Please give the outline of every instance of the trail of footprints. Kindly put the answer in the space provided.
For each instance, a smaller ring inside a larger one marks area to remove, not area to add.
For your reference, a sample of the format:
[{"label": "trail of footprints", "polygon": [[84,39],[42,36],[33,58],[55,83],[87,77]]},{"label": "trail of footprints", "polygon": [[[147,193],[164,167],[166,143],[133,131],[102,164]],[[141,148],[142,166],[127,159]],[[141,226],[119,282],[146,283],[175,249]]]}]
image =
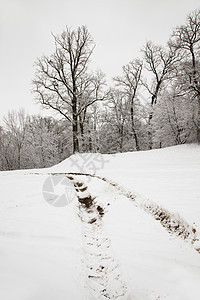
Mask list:
[{"label": "trail of footprints", "polygon": [[[85,262],[86,284],[92,299],[115,299],[120,298],[126,299],[127,290],[126,286],[121,278],[119,267],[113,256],[111,246],[111,241],[104,231],[102,219],[107,208],[98,204],[96,199],[89,194],[87,186],[83,182],[79,181],[70,175],[68,178],[72,180],[77,192],[79,204],[79,216],[82,222],[83,230],[83,244],[85,255]],[[108,202],[106,206],[110,206]]]}]

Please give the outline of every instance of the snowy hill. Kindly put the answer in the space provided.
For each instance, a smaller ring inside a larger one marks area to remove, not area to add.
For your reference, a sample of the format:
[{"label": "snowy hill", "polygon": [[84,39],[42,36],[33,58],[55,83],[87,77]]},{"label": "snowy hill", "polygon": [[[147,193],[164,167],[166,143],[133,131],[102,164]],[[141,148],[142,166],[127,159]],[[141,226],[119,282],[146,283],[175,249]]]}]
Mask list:
[{"label": "snowy hill", "polygon": [[188,221],[197,223],[200,228],[200,167],[200,145],[185,145],[177,146],[156,150],[110,155],[104,155],[95,162],[95,154],[91,155],[92,160],[96,165],[96,169],[89,161],[89,155],[84,156],[79,154],[68,159],[53,167],[49,170],[53,172],[81,172],[101,175],[119,183],[130,190],[141,194],[153,201],[172,211],[177,212],[184,216]]},{"label": "snowy hill", "polygon": [[[200,230],[200,145],[184,145],[156,150],[112,155],[88,154],[77,154],[51,168],[46,169],[4,172],[0,172],[0,188],[1,192],[0,215],[0,299],[15,300],[113,299],[127,299],[148,300],[153,299],[182,300],[198,299],[199,295],[198,285],[200,278],[199,234]],[[55,179],[60,173],[65,173],[77,189],[77,196],[70,204],[63,207],[56,207],[46,202],[44,196],[44,184],[53,173]],[[95,176],[84,176],[79,173],[92,174]]]}]

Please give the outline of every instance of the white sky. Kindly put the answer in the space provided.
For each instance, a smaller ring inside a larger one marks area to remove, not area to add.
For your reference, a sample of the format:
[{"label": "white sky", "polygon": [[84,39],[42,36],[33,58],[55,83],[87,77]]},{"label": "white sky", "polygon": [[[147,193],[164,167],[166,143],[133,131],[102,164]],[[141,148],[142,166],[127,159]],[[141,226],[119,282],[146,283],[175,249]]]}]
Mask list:
[{"label": "white sky", "polygon": [[0,0],[0,115],[0,119],[7,113],[9,109],[17,109],[22,106],[30,113],[38,113],[41,107],[33,101],[34,96],[31,92],[31,81],[34,75],[34,69],[33,64],[36,58],[44,54],[50,54],[54,49],[54,44],[51,32],[58,34],[64,30],[66,25],[75,28],[82,25],[86,25],[93,37],[96,45],[92,59],[92,69],[100,68],[107,76],[109,80],[115,75],[120,75],[122,66],[140,55],[140,50],[147,40],[151,40],[157,43],[165,44],[174,27],[185,23],[185,18],[192,10],[200,8],[199,0]]}]

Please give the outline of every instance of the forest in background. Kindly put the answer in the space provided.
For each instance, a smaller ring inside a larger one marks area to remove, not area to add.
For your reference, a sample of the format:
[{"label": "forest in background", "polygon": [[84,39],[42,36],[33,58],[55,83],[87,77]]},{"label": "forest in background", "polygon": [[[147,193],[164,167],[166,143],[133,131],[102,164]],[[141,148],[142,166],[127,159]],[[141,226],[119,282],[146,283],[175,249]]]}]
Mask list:
[{"label": "forest in background", "polygon": [[94,71],[90,70],[90,65],[92,54],[95,49],[95,43],[86,26],[82,26],[74,30],[68,27],[59,35],[52,35],[55,45],[55,52],[49,56],[44,55],[35,61],[35,76],[33,80],[33,91],[36,101],[45,108],[57,113],[57,117],[45,117],[34,115],[27,115],[23,109],[16,111],[10,111],[0,126],[0,170],[8,170],[47,167],[57,163],[77,152],[87,152],[114,153],[130,151],[138,151],[159,148],[188,143],[200,143],[200,10],[196,10],[188,15],[184,24],[175,28],[165,47],[148,41],[141,50],[141,57],[132,59],[129,63],[123,66],[121,74],[113,78],[113,84],[110,88],[106,82],[106,77],[101,70]]}]

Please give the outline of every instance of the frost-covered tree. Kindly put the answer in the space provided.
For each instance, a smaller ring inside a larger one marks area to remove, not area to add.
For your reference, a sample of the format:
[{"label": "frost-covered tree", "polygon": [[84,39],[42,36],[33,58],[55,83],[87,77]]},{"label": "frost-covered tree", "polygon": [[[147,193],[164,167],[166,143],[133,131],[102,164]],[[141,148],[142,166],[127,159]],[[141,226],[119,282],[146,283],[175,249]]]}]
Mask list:
[{"label": "frost-covered tree", "polygon": [[196,101],[192,101],[188,94],[183,94],[175,85],[168,91],[166,91],[160,96],[159,103],[156,105],[154,113],[154,118],[152,122],[153,130],[153,144],[155,148],[164,147],[181,144],[188,143],[196,141],[196,130],[194,122],[194,114],[196,106]]},{"label": "frost-covered tree", "polygon": [[188,15],[188,16],[185,24],[176,28],[173,33],[169,42],[170,47],[174,49],[180,53],[182,57],[181,62],[179,66],[179,83],[183,90],[187,90],[193,94],[196,97],[198,105],[198,112],[197,117],[195,121],[197,129],[197,139],[200,144],[200,10],[197,10]]},{"label": "frost-covered tree", "polygon": [[[129,109],[129,103],[128,103],[126,95],[122,91],[115,89],[113,89],[110,93],[110,98],[108,103],[107,104],[107,110],[105,116],[105,121],[109,127],[113,129],[112,130],[110,134],[111,136],[112,134],[111,141],[114,137],[115,143],[112,145],[115,146],[115,151],[117,152],[121,152],[125,151],[126,147],[126,141],[128,133],[128,129],[127,127],[129,115],[128,113]],[[108,110],[109,107],[109,112]],[[130,138],[130,133],[129,136]]]},{"label": "frost-covered tree", "polygon": [[148,119],[149,127],[148,126],[149,143],[149,147],[151,150],[153,146],[152,135],[152,121],[153,116],[154,108],[157,102],[159,94],[160,94],[164,85],[167,80],[171,80],[174,75],[174,69],[179,59],[177,55],[175,50],[171,47],[167,49],[161,46],[155,44],[150,41],[146,43],[146,44],[142,51],[144,56],[146,70],[151,74],[151,80],[150,84],[147,80],[143,80],[143,84],[149,93],[151,98],[150,103],[149,121]]},{"label": "frost-covered tree", "polygon": [[16,168],[16,152],[14,148],[13,147],[11,140],[11,135],[2,128],[4,127],[0,127],[0,170],[11,170]]},{"label": "frost-covered tree", "polygon": [[73,148],[73,152],[77,152],[80,150],[78,137],[79,129],[79,122],[86,109],[97,101],[104,99],[104,94],[101,94],[101,87],[102,81],[99,77],[89,73],[88,70],[89,61],[95,45],[91,36],[88,30],[84,25],[76,30],[73,30],[67,26],[66,30],[60,35],[54,36],[55,48],[55,52],[49,56],[43,56],[35,61],[36,73],[33,82],[34,88],[33,90],[36,94],[36,98],[44,107],[53,109],[55,111],[66,120],[71,123],[72,128]]},{"label": "frost-covered tree", "polygon": [[14,149],[14,153],[13,154],[15,158],[16,156],[16,166],[14,168],[20,169],[22,166],[22,159],[24,148],[25,141],[26,137],[28,120],[28,116],[22,108],[18,112],[12,111],[9,112],[7,116],[3,118],[4,124],[5,124],[4,129],[8,137],[9,143],[12,147]]},{"label": "frost-covered tree", "polygon": [[[81,108],[81,104],[79,104],[80,109],[78,114],[79,118],[79,128],[78,132],[79,140],[79,150],[82,152],[95,151],[96,147],[96,141],[95,134],[97,125],[97,121],[99,106],[99,100],[101,101],[106,99],[109,93],[104,91],[104,87],[106,86],[105,75],[101,71],[97,71],[92,75],[94,76],[89,79],[92,80],[92,85],[85,90],[84,98],[80,99],[80,101],[85,102],[85,106]],[[90,105],[86,105],[89,101]]]},{"label": "frost-covered tree", "polygon": [[29,165],[33,167],[41,167],[41,168],[50,166],[59,162],[59,158],[58,139],[59,135],[57,135],[57,121],[50,117],[32,116],[31,115],[27,130],[26,151],[27,154],[26,159]]},{"label": "frost-covered tree", "polygon": [[124,94],[123,98],[126,98],[127,106],[127,113],[130,117],[130,122],[131,126],[130,127],[134,141],[136,149],[138,152],[140,149],[140,145],[138,133],[137,118],[138,118],[137,113],[138,115],[138,108],[140,105],[138,98],[138,92],[139,88],[141,85],[141,77],[143,65],[142,61],[138,59],[135,59],[128,64],[122,67],[124,73],[120,76],[115,77],[114,79],[116,86],[122,90]]},{"label": "frost-covered tree", "polygon": [[70,124],[65,121],[55,119],[51,117],[31,116],[25,114],[23,110],[18,111],[20,112],[13,111],[9,113],[7,117],[4,118],[4,126],[0,127],[0,170],[7,170],[48,167],[61,161],[72,154],[72,140]]}]

